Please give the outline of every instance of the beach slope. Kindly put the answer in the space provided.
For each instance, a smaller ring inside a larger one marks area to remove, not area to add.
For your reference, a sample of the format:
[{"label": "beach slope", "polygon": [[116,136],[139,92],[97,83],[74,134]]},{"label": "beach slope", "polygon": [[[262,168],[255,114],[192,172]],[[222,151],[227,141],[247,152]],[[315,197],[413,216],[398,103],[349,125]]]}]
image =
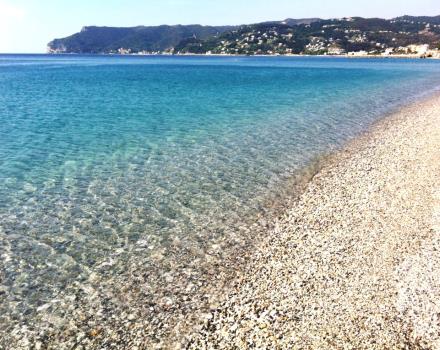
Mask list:
[{"label": "beach slope", "polygon": [[203,329],[190,337],[190,349],[267,348],[292,349],[329,349],[440,348],[440,191],[440,96],[435,96],[404,108],[384,119],[332,157],[310,183],[304,192],[257,247],[245,274],[236,283],[232,293],[223,300],[220,307],[207,316]]}]

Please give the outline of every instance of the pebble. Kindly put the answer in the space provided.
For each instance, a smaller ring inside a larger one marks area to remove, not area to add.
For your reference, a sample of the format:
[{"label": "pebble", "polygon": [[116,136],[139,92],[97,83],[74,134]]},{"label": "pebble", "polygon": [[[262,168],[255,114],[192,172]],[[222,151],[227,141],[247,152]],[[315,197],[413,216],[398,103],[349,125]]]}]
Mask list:
[{"label": "pebble", "polygon": [[[302,194],[292,198],[286,211],[275,220],[264,217],[252,229],[242,228],[243,234],[225,232],[218,241],[210,241],[207,247],[194,248],[182,237],[178,240],[172,237],[166,251],[155,250],[163,243],[137,238],[139,254],[149,254],[156,265],[168,269],[159,276],[140,260],[124,265],[128,270],[119,272],[104,284],[100,276],[121,265],[103,266],[101,271],[91,271],[89,280],[73,290],[59,290],[53,314],[41,316],[38,320],[46,328],[37,330],[25,324],[14,326],[0,342],[0,348],[5,345],[17,350],[30,348],[53,349],[330,349],[440,349],[440,299],[440,247],[434,235],[440,234],[440,158],[440,97],[435,97],[409,106],[379,122],[366,133],[326,160],[320,172],[311,174]],[[116,248],[113,255],[123,259],[128,242],[119,242],[124,248]],[[230,254],[229,246],[239,247]],[[200,233],[201,243],[206,238]]]},{"label": "pebble", "polygon": [[374,125],[371,130],[349,144],[342,150],[331,157],[321,171],[310,182],[301,196],[275,224],[257,247],[242,279],[236,283],[232,291],[221,300],[212,320],[198,332],[191,334],[189,349],[414,349],[440,349],[440,221],[440,96],[435,97],[404,108]]}]

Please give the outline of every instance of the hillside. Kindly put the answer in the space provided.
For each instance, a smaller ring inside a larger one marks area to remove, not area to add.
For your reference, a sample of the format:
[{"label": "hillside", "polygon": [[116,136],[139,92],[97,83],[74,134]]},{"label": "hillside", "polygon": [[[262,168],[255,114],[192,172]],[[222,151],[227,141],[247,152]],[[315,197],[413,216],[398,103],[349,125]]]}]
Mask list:
[{"label": "hillside", "polygon": [[426,44],[433,48],[440,47],[440,17],[421,17],[403,16],[388,20],[377,18],[348,18],[324,20],[315,18],[309,19],[290,19],[231,27],[219,27],[192,25],[123,28],[101,27],[85,27],[81,32],[63,39],[57,39],[48,44],[48,51],[54,53],[162,53],[185,54],[242,54],[246,55],[275,54],[340,54],[348,52],[363,52],[371,54],[380,54],[385,52],[408,53],[412,50],[407,46]]},{"label": "hillside", "polygon": [[408,45],[416,44],[428,44],[432,47],[437,47],[440,43],[440,25],[436,24],[440,18],[436,17],[432,24],[429,20],[420,20],[405,17],[405,18],[389,20],[356,18],[325,20],[316,21],[309,24],[289,25],[281,23],[266,23],[244,26],[232,31],[226,32],[217,37],[205,40],[189,39],[180,43],[175,49],[179,53],[203,53],[210,52],[214,54],[297,54],[339,54],[347,52],[354,52],[364,51],[373,54],[380,54],[391,48],[396,52],[405,51]]},{"label": "hillside", "polygon": [[94,26],[84,27],[80,32],[68,37],[61,39],[55,39],[48,44],[48,51],[58,53],[107,53],[116,52],[121,48],[125,48],[133,52],[147,51],[151,52],[156,51],[166,51],[171,50],[183,40],[191,37],[200,40],[214,37],[226,31],[229,31],[236,28],[228,26],[218,27],[195,25],[189,25],[185,26],[181,25],[171,26],[163,25],[155,27],[148,27],[142,26],[125,28],[107,27],[98,27]]}]

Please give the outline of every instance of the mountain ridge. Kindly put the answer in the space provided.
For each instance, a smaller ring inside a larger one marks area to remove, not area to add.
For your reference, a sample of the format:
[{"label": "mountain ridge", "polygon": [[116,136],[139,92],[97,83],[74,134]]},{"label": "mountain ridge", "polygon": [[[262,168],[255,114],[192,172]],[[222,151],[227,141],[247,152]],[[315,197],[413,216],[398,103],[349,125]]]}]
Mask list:
[{"label": "mountain ridge", "polygon": [[396,52],[411,51],[411,46],[425,44],[431,47],[440,47],[440,16],[413,16],[406,15],[390,19],[353,17],[334,19],[307,18],[299,19],[288,18],[282,21],[270,21],[247,25],[231,26],[175,25],[123,27],[109,27],[89,26],[83,27],[81,31],[65,38],[55,39],[48,44],[48,53],[77,53],[108,54],[117,53],[126,54],[131,53],[156,54],[160,53],[175,54],[243,54],[247,55],[272,54],[340,54],[350,52],[364,52],[372,54],[382,54],[388,52]]},{"label": "mountain ridge", "polygon": [[170,49],[176,45],[182,40],[194,36],[201,39],[214,36],[224,31],[231,30],[236,27],[230,26],[219,26],[219,27],[195,25],[162,25],[158,26],[114,27],[87,26],[83,27],[81,31],[65,38],[55,39],[48,44],[49,51],[57,52],[76,53],[110,53],[117,50],[122,47],[130,47],[132,51],[147,50],[154,50],[163,51]]}]

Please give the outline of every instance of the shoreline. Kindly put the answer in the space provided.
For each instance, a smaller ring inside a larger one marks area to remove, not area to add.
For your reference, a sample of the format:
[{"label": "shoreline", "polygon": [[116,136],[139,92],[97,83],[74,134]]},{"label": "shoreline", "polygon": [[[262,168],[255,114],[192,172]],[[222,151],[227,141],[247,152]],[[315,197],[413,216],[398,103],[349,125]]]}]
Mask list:
[{"label": "shoreline", "polygon": [[325,55],[321,54],[317,55],[305,54],[281,54],[277,55],[263,54],[256,55],[234,54],[198,54],[194,53],[186,54],[168,54],[164,53],[158,54],[140,54],[136,53],[130,54],[102,53],[87,53],[83,54],[79,53],[57,53],[47,52],[40,55],[63,55],[67,56],[74,55],[101,56],[130,57],[284,57],[282,58],[291,57],[300,57],[341,58],[360,59],[364,58],[369,59],[417,59],[440,60],[440,56],[427,56],[420,54],[405,54],[383,55],[353,55],[347,54],[335,55],[331,54]]},{"label": "shoreline", "polygon": [[[197,334],[201,334],[203,339],[203,327],[209,327],[216,316],[215,312],[222,309],[225,296],[236,293],[237,283],[241,286],[254,273],[247,270],[258,265],[261,252],[270,251],[271,244],[267,232],[274,232],[284,216],[296,206],[315,179],[321,177],[321,173],[339,161],[339,156],[359,142],[376,128],[381,129],[383,123],[401,110],[405,110],[422,103],[409,101],[430,101],[430,97],[423,97],[418,93],[414,99],[405,100],[406,107],[390,108],[391,112],[381,114],[377,120],[339,148],[314,159],[271,189],[258,215],[240,219],[241,227],[222,238],[226,245],[217,245],[218,241],[206,243],[215,243],[199,249],[184,250],[179,242],[173,243],[172,252],[176,254],[180,262],[185,260],[197,267],[197,274],[189,275],[186,268],[173,275],[170,271],[177,271],[176,264],[163,265],[167,268],[156,275],[141,263],[127,264],[130,268],[127,274],[108,281],[91,278],[84,286],[78,299],[70,299],[69,292],[60,295],[61,305],[80,307],[73,310],[70,324],[63,323],[54,316],[50,319],[42,313],[38,315],[40,324],[53,326],[48,330],[43,328],[38,335],[31,327],[23,327],[23,333],[15,330],[9,332],[11,340],[15,340],[17,348],[26,348],[31,343],[50,349],[61,347],[83,346],[87,348],[100,348],[105,345],[127,348],[186,348],[189,344],[203,344]],[[137,289],[135,277],[139,273],[148,273],[148,282]],[[125,299],[138,298],[141,302],[138,308],[125,309]],[[169,263],[160,252],[151,257],[158,266],[164,262]],[[163,289],[152,289],[154,278],[158,279],[157,284]],[[7,336],[0,343],[7,347]],[[102,269],[108,269],[109,264],[102,264]],[[425,96],[430,96],[434,94],[425,90]],[[113,293],[117,294],[117,298],[111,299]],[[144,294],[140,297],[136,293],[139,291]],[[185,289],[188,283],[192,289]],[[208,345],[210,340],[206,339]]]},{"label": "shoreline", "polygon": [[189,336],[190,348],[306,348],[382,348],[403,346],[436,348],[440,347],[440,338],[434,329],[440,324],[438,300],[440,285],[440,254],[436,249],[440,244],[435,233],[439,233],[440,157],[436,152],[440,147],[440,93],[435,93],[385,116],[356,138],[325,160],[323,166],[312,178],[301,195],[280,218],[275,221],[274,227],[255,249],[242,277],[217,309],[208,316],[202,330]]},{"label": "shoreline", "polygon": [[[338,257],[341,253],[336,246],[324,249],[331,242],[313,239],[313,234],[302,232],[301,227],[320,229],[337,225],[339,218],[332,217],[333,213],[343,212],[345,197],[338,198],[338,182],[342,174],[348,175],[357,188],[369,188],[369,183],[358,187],[352,174],[358,172],[371,176],[369,150],[385,142],[389,131],[392,135],[408,118],[408,111],[417,111],[421,106],[436,102],[440,113],[440,93],[435,92],[383,115],[365,130],[336,150],[317,158],[282,184],[283,196],[270,197],[259,215],[244,223],[235,234],[224,239],[236,239],[217,258],[215,250],[208,250],[207,260],[197,251],[187,253],[197,264],[200,270],[196,277],[190,276],[191,292],[179,287],[182,281],[188,281],[185,271],[168,281],[169,273],[159,276],[151,275],[149,279],[163,278],[165,282],[163,298],[155,305],[148,295],[144,306],[119,316],[124,298],[131,298],[132,285],[121,281],[121,304],[110,303],[105,307],[109,310],[108,317],[94,320],[93,316],[102,301],[96,293],[91,294],[91,304],[85,304],[91,311],[83,316],[80,308],[72,318],[77,321],[74,329],[54,329],[46,335],[43,345],[50,349],[75,346],[79,344],[89,349],[99,349],[107,345],[123,349],[157,349],[278,348],[282,349],[301,348],[343,348],[347,343],[328,343],[322,341],[320,328],[315,329],[310,341],[306,339],[313,324],[307,317],[317,313],[324,304],[320,297],[326,291],[318,288],[308,289],[317,269],[317,263],[308,266],[308,260]],[[13,331],[15,337],[21,336],[16,348],[27,348],[29,343],[34,344],[37,339],[24,337]],[[363,198],[349,199],[351,207],[359,199],[366,212],[375,213]],[[339,329],[346,333],[344,320],[338,317],[324,319],[330,324],[338,320],[343,322]],[[315,215],[330,210],[323,222],[314,222]],[[306,253],[308,257],[297,262],[294,254]],[[354,348],[375,348],[369,346],[356,343]],[[315,245],[322,256],[309,249]],[[340,340],[336,334],[326,341]],[[307,294],[313,296],[312,292],[319,293],[317,297],[307,298]],[[423,114],[413,122],[418,123],[423,120]],[[381,333],[371,338],[376,340],[382,337]],[[302,312],[310,310],[310,314],[299,316]],[[302,305],[302,310],[295,309],[294,305]],[[350,300],[343,308],[348,309],[351,304]],[[326,279],[321,270],[318,277]],[[320,203],[327,203],[323,208],[319,208]],[[130,273],[137,274],[135,266]],[[346,219],[350,220],[350,213],[346,213]],[[343,240],[337,236],[338,245]],[[355,169],[358,161],[361,169]],[[104,291],[107,285],[99,285]],[[296,329],[297,321],[302,328]],[[362,236],[358,236],[356,241],[361,241]],[[362,159],[366,151],[368,156]],[[325,190],[328,185],[332,190]]]}]

